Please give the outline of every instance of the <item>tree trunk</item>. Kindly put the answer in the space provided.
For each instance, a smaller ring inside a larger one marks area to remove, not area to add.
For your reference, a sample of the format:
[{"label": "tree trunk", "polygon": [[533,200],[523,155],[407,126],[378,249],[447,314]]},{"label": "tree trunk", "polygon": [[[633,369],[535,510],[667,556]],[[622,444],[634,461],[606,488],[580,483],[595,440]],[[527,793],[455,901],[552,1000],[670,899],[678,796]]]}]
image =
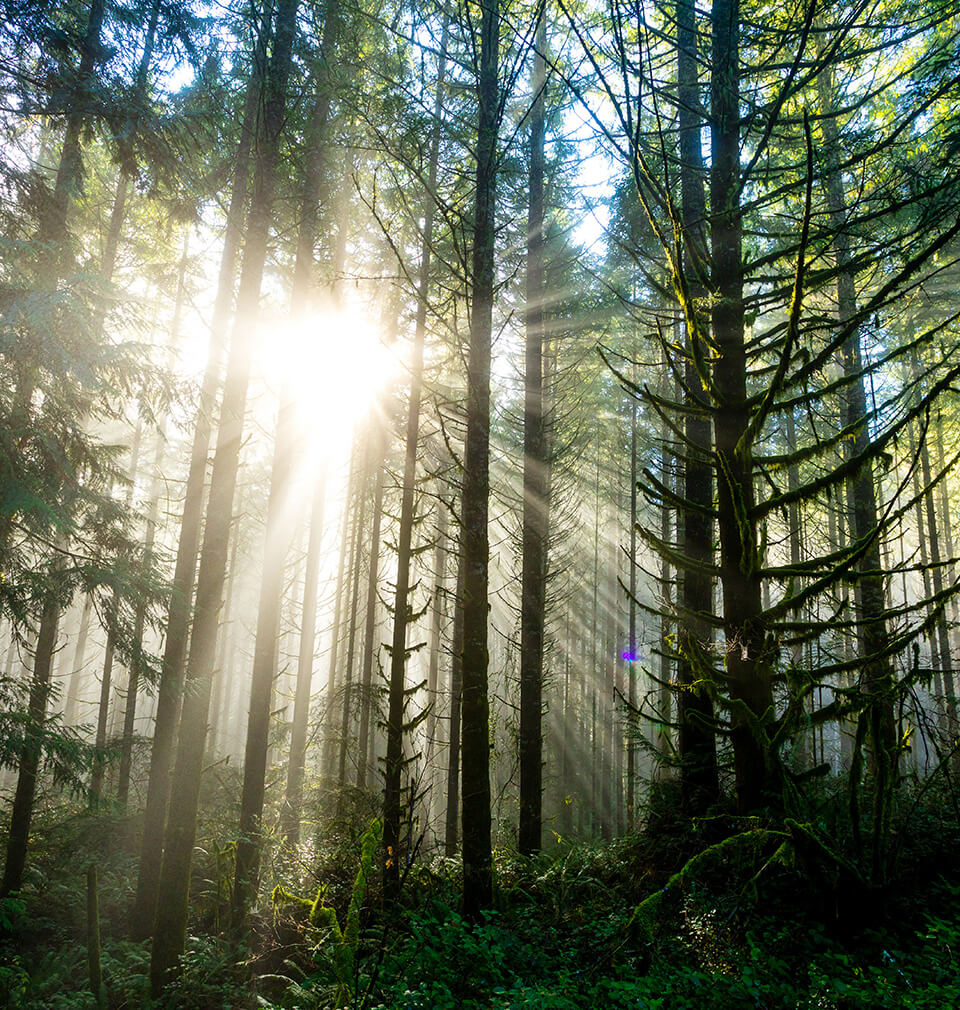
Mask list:
[{"label": "tree trunk", "polygon": [[366,789],[369,768],[368,755],[371,737],[370,726],[374,687],[373,682],[373,665],[376,646],[376,611],[381,543],[381,527],[383,514],[384,474],[383,462],[385,443],[385,434],[382,425],[378,425],[377,436],[381,442],[378,454],[380,464],[377,469],[370,551],[368,566],[368,574],[363,652],[359,687],[360,693],[360,714],[358,736],[358,762],[356,784],[358,789]]},{"label": "tree trunk", "polygon": [[[868,464],[847,483],[847,492],[851,539],[861,543],[873,535],[873,541],[860,560],[855,593],[858,627],[858,645],[861,663],[860,690],[865,700],[868,736],[877,773],[877,797],[886,796],[895,770],[897,737],[893,705],[893,670],[884,654],[890,644],[885,612],[884,592],[873,468]],[[827,195],[837,267],[838,323],[847,329],[856,315],[856,268],[852,261],[850,238],[846,231],[846,202],[840,165],[841,157],[840,136],[834,117],[835,88],[831,73],[825,70],[817,79],[827,167]],[[864,454],[871,442],[859,330],[853,329],[841,352],[841,368],[849,382],[841,405],[843,426],[858,425],[852,444],[846,441],[850,455]],[[876,837],[881,837],[885,826],[877,824]]]},{"label": "tree trunk", "polygon": [[282,831],[289,846],[295,845],[299,838],[311,687],[316,636],[316,619],[319,570],[322,548],[326,483],[325,470],[318,479],[314,489],[304,580],[296,686],[284,805],[281,817]]},{"label": "tree trunk", "polygon": [[436,507],[437,511],[433,566],[434,572],[434,584],[431,596],[432,601],[427,689],[428,704],[429,708],[426,720],[424,767],[428,778],[427,823],[432,825],[438,783],[435,765],[437,714],[439,702],[439,676],[442,629],[446,589],[447,517],[447,507],[438,490]]},{"label": "tree trunk", "polygon": [[636,398],[631,398],[630,436],[630,542],[628,588],[628,645],[626,661],[627,682],[628,733],[626,744],[626,828],[628,833],[633,831],[635,814],[635,770],[636,747],[630,727],[637,705],[636,685],[637,639],[637,547],[638,501],[637,487],[638,477],[638,451],[637,438],[638,414]]},{"label": "tree trunk", "polygon": [[158,690],[134,908],[131,919],[131,933],[137,940],[149,936],[153,928],[158,891],[164,833],[190,623],[203,512],[203,500],[213,416],[215,410],[226,331],[233,304],[236,272],[248,191],[252,144],[261,97],[264,59],[270,35],[269,16],[265,14],[246,94],[240,140],[235,158],[234,173],[211,326],[210,349],[202,382],[187,475]]},{"label": "tree trunk", "polygon": [[407,630],[409,607],[408,599],[413,528],[415,521],[415,487],[427,312],[429,293],[436,189],[448,36],[448,15],[445,9],[439,55],[427,187],[423,200],[423,228],[417,293],[418,299],[413,349],[410,368],[410,383],[405,440],[405,452],[397,553],[398,559],[390,659],[384,797],[384,902],[392,905],[399,897],[400,877],[399,872],[400,850],[401,792]]},{"label": "tree trunk", "polygon": [[766,730],[774,716],[769,657],[766,648],[761,599],[761,577],[756,525],[750,514],[754,504],[752,443],[746,438],[751,418],[746,388],[747,363],[744,345],[744,317],[740,188],[739,0],[717,0],[712,7],[713,52],[711,90],[711,278],[714,291],[713,334],[718,353],[713,380],[720,401],[714,413],[714,437],[718,466],[718,494],[724,629],[726,641],[726,667],[732,703],[731,727],[738,808],[743,814],[779,800],[779,777]]},{"label": "tree trunk", "polygon": [[453,636],[451,658],[449,729],[447,790],[445,820],[445,854],[450,858],[458,852],[458,829],[460,813],[460,760],[463,654],[463,607],[465,576],[465,568],[462,544],[458,550],[458,565],[456,594],[454,604]]},{"label": "tree trunk", "polygon": [[[135,611],[133,652],[126,692],[118,778],[117,799],[121,808],[126,809],[132,765],[133,740],[136,716],[137,696],[142,675],[142,645],[146,612],[146,599],[139,599]],[[162,491],[161,471],[165,446],[165,425],[160,426],[153,467],[154,479],[148,508],[144,542],[144,559],[152,563],[160,496]],[[171,369],[174,363],[175,352],[180,336],[179,331],[184,301],[188,246],[185,238],[178,274],[178,282],[171,328],[169,355]]]},{"label": "tree trunk", "polygon": [[353,706],[353,674],[356,644],[361,568],[361,559],[368,493],[367,488],[370,474],[373,449],[368,441],[365,447],[359,506],[357,513],[353,555],[351,569],[350,613],[348,624],[348,636],[341,715],[341,725],[337,774],[338,796],[338,813],[343,811],[343,790],[346,784],[346,758],[349,741],[351,719]]},{"label": "tree trunk", "polygon": [[288,514],[295,439],[292,400],[285,396],[279,410],[267,510],[264,552],[256,630],[243,771],[243,778],[233,897],[232,922],[234,929],[241,929],[250,902],[256,898],[262,843],[262,823],[270,724],[286,563],[290,545]]},{"label": "tree trunk", "polygon": [[107,638],[102,671],[95,745],[99,754],[95,757],[88,797],[88,806],[91,811],[96,811],[99,806],[104,781],[105,765],[102,755],[106,748],[108,727],[109,703],[111,692],[112,674],[115,652],[115,633],[112,626],[112,621],[108,621]]},{"label": "tree trunk", "polygon": [[[707,618],[714,610],[713,580],[702,570],[713,563],[713,488],[709,415],[686,414],[684,432],[683,496],[686,504],[679,517],[682,554],[693,563],[679,575],[682,616],[678,630],[677,711],[682,806],[689,815],[701,815],[720,798],[712,700],[706,684],[711,674],[713,634]],[[704,190],[705,169],[701,141],[703,120],[699,94],[696,10],[691,0],[677,2],[680,175],[684,242],[684,263],[692,309],[703,328],[708,325],[706,273],[706,212]],[[696,359],[704,353],[699,334],[687,318],[684,384],[690,407],[695,405],[693,392],[702,388]]]},{"label": "tree trunk", "polygon": [[28,703],[28,724],[19,758],[19,771],[10,822],[3,879],[0,885],[0,899],[21,890],[41,756],[40,734],[46,714],[51,682],[52,659],[55,650],[60,609],[59,601],[51,596],[46,601],[42,614],[35,653],[33,673]]},{"label": "tree trunk", "polygon": [[471,310],[467,384],[467,426],[465,446],[462,507],[462,547],[465,565],[462,722],[462,795],[463,909],[468,920],[475,920],[492,902],[491,820],[489,763],[488,652],[488,533],[490,378],[494,273],[498,109],[499,1],[491,0],[482,9],[479,63],[476,198],[473,230]]},{"label": "tree trunk", "polygon": [[81,682],[83,678],[84,661],[93,607],[93,596],[90,592],[84,597],[69,680],[64,712],[64,725],[73,726],[77,721]]},{"label": "tree trunk", "polygon": [[521,600],[520,611],[520,719],[519,742],[520,788],[518,846],[520,854],[529,855],[539,851],[542,842],[543,664],[546,578],[549,523],[547,492],[548,488],[543,388],[544,272],[544,176],[545,144],[546,30],[545,3],[538,4],[531,83],[534,98],[530,119],[530,162],[528,182],[528,198],[524,430]]},{"label": "tree trunk", "polygon": [[222,598],[254,335],[269,233],[280,135],[283,129],[285,101],[298,0],[279,0],[276,21],[276,40],[268,71],[263,118],[263,140],[258,152],[256,178],[244,252],[236,325],[228,362],[199,573],[175,770],[178,787],[171,795],[158,895],[163,892],[165,901],[157,903],[151,964],[151,988],[157,996],[176,965],[185,943],[190,873],[219,616]]},{"label": "tree trunk", "polygon": [[[920,445],[921,474],[924,490],[924,508],[927,526],[932,581],[934,595],[938,597],[945,591],[939,531],[936,519],[932,478],[927,437]],[[953,667],[946,614],[944,604],[936,618],[934,632],[937,638],[940,668],[944,689],[948,720],[951,736],[955,735],[957,719]]]},{"label": "tree trunk", "polygon": [[335,732],[335,701],[339,686],[339,648],[342,635],[342,614],[345,600],[348,596],[348,579],[353,568],[349,567],[355,553],[355,544],[359,534],[356,511],[356,502],[363,489],[363,468],[358,465],[356,452],[352,455],[341,524],[340,536],[341,548],[338,566],[329,668],[324,717],[324,735],[322,759],[322,770],[324,775],[332,779],[336,739]]}]

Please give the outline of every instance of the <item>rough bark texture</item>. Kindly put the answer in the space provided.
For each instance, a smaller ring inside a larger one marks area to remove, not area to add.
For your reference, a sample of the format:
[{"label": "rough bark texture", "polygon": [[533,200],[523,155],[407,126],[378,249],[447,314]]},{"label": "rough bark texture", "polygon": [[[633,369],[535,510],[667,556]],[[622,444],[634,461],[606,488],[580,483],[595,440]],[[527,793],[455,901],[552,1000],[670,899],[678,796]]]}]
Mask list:
[{"label": "rough bark texture", "polygon": [[[703,617],[713,612],[713,585],[702,567],[713,563],[713,489],[709,415],[687,414],[684,424],[685,454],[683,473],[683,495],[686,505],[679,518],[682,554],[694,564],[681,573],[679,591],[683,611],[678,630],[677,711],[682,806],[691,815],[701,814],[720,797],[713,719],[713,704],[705,683],[711,667],[712,630]],[[706,218],[700,108],[697,62],[697,31],[694,5],[687,0],[677,3],[679,131],[681,195],[684,243],[684,266],[691,309],[696,313],[702,327],[707,325],[705,265]],[[684,378],[688,399],[702,387],[695,360],[697,334],[687,321],[686,332],[687,359]]]},{"label": "rough bark texture", "polygon": [[489,0],[483,5],[480,32],[476,182],[471,279],[471,311],[467,385],[467,414],[462,505],[462,547],[465,569],[461,762],[462,773],[463,910],[467,918],[474,920],[492,903],[491,823],[489,762],[488,647],[488,512],[489,476],[490,378],[494,276],[496,160],[499,92],[498,82],[499,0]]},{"label": "rough bark texture", "polygon": [[540,850],[542,839],[542,689],[548,529],[547,468],[543,387],[544,271],[544,152],[545,142],[546,30],[545,7],[539,5],[531,81],[534,98],[530,116],[530,156],[528,192],[524,429],[522,550],[520,634],[520,723],[519,738],[520,794],[518,849],[525,856]]},{"label": "rough bark texture", "polygon": [[738,808],[745,813],[775,800],[778,790],[775,761],[768,744],[766,728],[774,715],[770,673],[762,614],[760,566],[755,523],[749,515],[755,502],[751,440],[742,438],[749,428],[750,414],[746,388],[747,362],[744,344],[744,317],[740,191],[739,53],[740,14],[738,0],[717,0],[712,9],[711,150],[711,276],[714,294],[713,333],[718,355],[714,370],[714,383],[719,402],[714,413],[714,441],[718,470],[718,502],[727,679],[732,703],[731,727]]}]

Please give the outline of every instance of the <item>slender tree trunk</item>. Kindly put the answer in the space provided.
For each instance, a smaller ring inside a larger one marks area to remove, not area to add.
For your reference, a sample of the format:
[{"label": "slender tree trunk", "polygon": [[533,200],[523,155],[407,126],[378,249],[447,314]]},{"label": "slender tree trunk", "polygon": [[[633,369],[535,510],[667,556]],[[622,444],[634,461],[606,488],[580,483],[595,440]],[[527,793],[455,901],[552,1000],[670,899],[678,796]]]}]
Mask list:
[{"label": "slender tree trunk", "polygon": [[343,790],[346,784],[346,758],[349,741],[351,718],[353,711],[353,677],[357,632],[357,618],[360,594],[361,558],[366,517],[367,493],[373,450],[368,440],[365,448],[359,507],[357,511],[355,540],[351,567],[352,579],[346,662],[345,667],[337,777],[338,791],[338,808],[342,813],[343,801]]},{"label": "slender tree trunk", "polygon": [[80,689],[83,678],[84,661],[93,607],[93,596],[90,592],[84,597],[69,680],[64,713],[64,723],[69,726],[75,725],[77,721]]},{"label": "slender tree trunk", "polygon": [[[926,437],[920,447],[921,474],[924,490],[924,509],[927,526],[932,581],[934,595],[939,597],[944,591],[944,582],[939,532],[936,519],[928,443]],[[957,719],[953,667],[945,608],[941,608],[936,620],[934,632],[937,638],[939,661],[947,707],[948,724],[952,735],[955,731]]]},{"label": "slender tree trunk", "polygon": [[458,852],[458,830],[460,811],[460,775],[463,667],[463,649],[464,629],[463,604],[466,573],[462,545],[458,549],[458,567],[454,614],[451,660],[447,796],[445,822],[445,854],[450,858]]},{"label": "slender tree trunk", "polygon": [[292,311],[297,315],[307,307],[313,283],[321,188],[330,150],[327,137],[334,86],[333,75],[338,49],[341,14],[339,0],[327,0],[325,6],[315,98],[307,128],[307,156],[300,205],[300,215],[293,283]]},{"label": "slender tree trunk", "polygon": [[25,866],[41,753],[41,731],[45,719],[51,683],[52,659],[55,651],[60,607],[58,600],[52,596],[45,602],[35,652],[32,681],[28,701],[28,724],[19,758],[19,771],[10,822],[3,879],[0,885],[0,899],[20,890]]},{"label": "slender tree trunk", "polygon": [[[790,564],[795,567],[799,567],[801,560],[801,542],[802,536],[800,503],[794,500],[788,508],[788,535]],[[807,767],[810,762],[810,746],[813,745],[815,750],[814,730],[808,729],[805,714],[798,730],[797,754],[801,768]],[[789,411],[786,417],[787,450],[790,455],[796,454],[797,448],[796,427],[793,412]],[[788,466],[787,478],[789,492],[794,493],[800,488],[799,471],[797,464],[793,463]],[[803,644],[797,643],[791,648],[791,663],[797,671],[795,677],[799,679],[803,661]],[[803,708],[804,713],[813,706],[813,697],[808,701],[804,701]],[[799,576],[793,575],[792,579],[797,580]]]},{"label": "slender tree trunk", "polygon": [[266,51],[270,35],[271,4],[267,4],[245,99],[240,141],[234,163],[234,173],[211,326],[210,349],[201,387],[188,469],[168,613],[151,752],[135,902],[130,926],[134,938],[144,939],[153,929],[159,882],[163,842],[187,647],[203,512],[203,502],[209,448],[227,326],[233,305],[236,271],[248,192],[252,145],[262,91]]},{"label": "slender tree trunk", "polygon": [[88,979],[91,991],[100,1010],[107,1010],[107,996],[102,977],[98,889],[98,877],[96,864],[91,864],[87,870],[87,900],[86,904],[87,920],[87,951]]},{"label": "slender tree trunk", "polygon": [[381,545],[381,527],[383,514],[384,472],[383,460],[385,444],[383,428],[377,432],[381,443],[378,455],[381,463],[377,468],[370,552],[368,566],[364,642],[360,681],[360,714],[358,736],[358,762],[356,784],[358,789],[366,789],[369,767],[368,754],[370,746],[370,720],[373,698],[373,665],[376,646],[376,611]]},{"label": "slender tree trunk", "polygon": [[479,63],[476,198],[473,228],[471,311],[467,385],[467,415],[462,504],[462,548],[465,564],[462,723],[462,784],[463,908],[467,918],[474,921],[492,902],[491,821],[489,764],[488,651],[488,536],[490,377],[494,275],[498,110],[499,0],[489,0],[482,9]]},{"label": "slender tree trunk", "polygon": [[106,748],[107,741],[109,706],[115,650],[115,636],[111,618],[108,623],[107,638],[102,671],[95,745],[99,753],[94,762],[88,797],[88,807],[92,812],[98,809],[102,792],[105,770],[105,761],[102,755]]},{"label": "slender tree trunk", "polygon": [[288,762],[285,801],[281,819],[282,829],[288,845],[293,846],[299,839],[305,760],[314,654],[316,639],[316,619],[319,571],[322,547],[325,504],[326,477],[325,470],[318,479],[314,489],[304,580],[297,673],[291,741]]},{"label": "slender tree trunk", "polygon": [[[943,480],[940,485],[941,526],[943,533],[946,558],[951,563],[954,557],[954,543],[949,489],[951,481]],[[943,471],[946,465],[943,438],[943,420],[941,411],[938,407],[935,427],[938,470]],[[954,642],[953,648],[956,649],[957,625],[960,620],[960,609],[955,594],[949,601],[949,611],[954,632],[953,636]],[[952,579],[954,566],[950,563],[945,573],[948,580]]]},{"label": "slender tree trunk", "polygon": [[546,491],[548,487],[543,388],[544,272],[544,176],[545,144],[546,30],[545,2],[538,4],[531,83],[534,98],[530,119],[530,160],[528,194],[524,432],[522,561],[520,631],[520,796],[518,850],[527,856],[540,850],[542,840],[543,666],[545,602],[549,521]]},{"label": "slender tree trunk", "polygon": [[[142,644],[146,614],[146,598],[140,598],[136,604],[134,626],[134,641],[126,693],[118,777],[117,797],[120,808],[125,809],[127,805],[132,765],[133,742],[137,705],[137,696],[142,676],[143,658]],[[160,426],[153,468],[153,487],[148,508],[144,542],[144,557],[147,562],[152,562],[160,496],[162,489],[161,472],[165,443],[165,425]],[[170,367],[174,364],[175,350],[179,341],[180,324],[185,296],[185,280],[187,264],[188,245],[185,237],[178,275],[178,281],[171,329],[170,352]]]},{"label": "slender tree trunk", "polygon": [[264,556],[261,579],[245,749],[238,841],[236,854],[232,917],[234,929],[242,928],[248,906],[256,898],[262,845],[262,823],[271,711],[277,668],[276,662],[286,563],[290,546],[289,527],[290,494],[294,445],[293,401],[284,395],[277,423],[266,522]]},{"label": "slender tree trunk", "polygon": [[[912,486],[915,499],[914,508],[917,537],[920,557],[922,588],[924,599],[930,601],[931,593],[930,569],[926,530],[924,520],[924,505],[919,473],[915,467],[912,477]],[[934,629],[927,634],[930,653],[930,669],[933,677],[934,691],[939,703],[944,697],[938,642]],[[911,430],[908,434],[910,452],[914,455],[917,453],[917,446]],[[928,603],[925,608],[928,618],[932,613],[932,605]],[[937,720],[939,721],[941,713],[937,712]]]},{"label": "slender tree trunk", "polygon": [[[860,543],[872,536],[873,540],[858,564],[859,575],[855,589],[859,652],[861,661],[860,690],[865,700],[868,736],[878,777],[877,796],[885,797],[895,769],[897,736],[893,705],[893,671],[885,654],[890,642],[885,613],[883,566],[881,562],[873,468],[868,464],[848,482],[847,491],[851,538]],[[825,70],[817,79],[827,166],[827,195],[837,267],[838,323],[847,329],[856,315],[856,268],[852,260],[850,237],[846,231],[846,202],[840,165],[841,153],[839,132],[834,118],[835,88],[831,72]],[[841,368],[849,381],[841,407],[843,426],[859,425],[847,451],[856,456],[866,451],[871,441],[868,419],[860,330],[853,329],[841,352]],[[876,838],[883,836],[884,824],[876,825]]]},{"label": "slender tree trunk", "polygon": [[404,693],[407,629],[410,606],[408,600],[413,529],[415,521],[415,488],[427,313],[429,293],[436,189],[448,35],[448,16],[445,11],[438,66],[427,188],[423,203],[423,231],[418,282],[418,298],[405,437],[405,452],[397,553],[397,572],[390,660],[384,798],[384,902],[391,905],[399,899],[400,873],[401,782],[403,763]]},{"label": "slender tree trunk", "polygon": [[436,505],[437,513],[433,566],[434,572],[434,584],[432,593],[431,622],[429,641],[429,658],[427,688],[428,706],[424,762],[427,778],[427,823],[432,825],[438,784],[435,763],[437,715],[439,701],[439,678],[441,638],[446,588],[446,562],[447,514],[446,505],[438,492]]},{"label": "slender tree trunk", "polygon": [[[630,542],[628,588],[628,654],[626,658],[627,686],[628,727],[630,727],[637,704],[636,686],[637,640],[637,546],[638,500],[637,490],[638,474],[638,449],[637,440],[638,414],[636,398],[631,398],[630,440]],[[628,833],[633,831],[635,814],[635,769],[636,748],[632,732],[628,731],[626,746],[626,827]]]},{"label": "slender tree trunk", "polygon": [[184,948],[188,908],[189,882],[220,607],[222,598],[254,335],[269,234],[280,135],[283,128],[286,92],[296,20],[297,0],[279,0],[276,21],[276,41],[269,65],[263,117],[263,140],[258,153],[255,188],[249,218],[233,344],[229,355],[198,579],[194,622],[192,630],[175,770],[178,788],[171,793],[159,890],[165,901],[157,903],[151,963],[151,985],[154,996],[160,993]]},{"label": "slender tree trunk", "polygon": [[364,492],[366,459],[358,465],[355,451],[351,464],[341,530],[341,552],[339,561],[327,693],[326,709],[324,715],[324,738],[322,764],[323,774],[332,780],[334,776],[335,756],[337,752],[336,713],[336,699],[341,687],[340,682],[341,665],[339,657],[340,647],[345,622],[347,635],[350,631],[348,622],[342,620],[344,607],[350,604],[350,585],[357,555],[357,544],[360,534],[358,503]]},{"label": "slender tree trunk", "polygon": [[[226,576],[225,600],[218,635],[214,690],[207,746],[213,755],[219,754],[224,721],[231,727],[230,713],[234,693],[240,695],[242,691],[239,685],[234,685],[234,662],[236,635],[232,628],[235,622],[235,600],[239,576],[237,561],[241,540],[239,526],[245,513],[245,497],[242,491],[237,496],[236,515],[231,540],[230,554]],[[224,720],[224,710],[228,714]],[[240,721],[239,714],[236,722]]]}]

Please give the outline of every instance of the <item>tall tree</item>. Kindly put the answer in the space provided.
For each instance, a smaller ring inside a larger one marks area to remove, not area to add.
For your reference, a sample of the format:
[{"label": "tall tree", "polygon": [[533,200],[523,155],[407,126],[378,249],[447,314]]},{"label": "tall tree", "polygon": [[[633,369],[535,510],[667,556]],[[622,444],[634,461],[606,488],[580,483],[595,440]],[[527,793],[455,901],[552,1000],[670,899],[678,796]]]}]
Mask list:
[{"label": "tall tree", "polygon": [[390,658],[384,798],[384,901],[393,904],[399,897],[400,876],[401,794],[407,634],[410,611],[409,594],[415,511],[415,489],[423,382],[423,368],[430,280],[440,141],[449,31],[449,15],[445,7],[439,53],[427,182],[423,202],[423,225],[417,293],[418,297],[407,409],[403,479],[397,549],[397,563]]},{"label": "tall tree", "polygon": [[542,840],[542,729],[544,636],[549,525],[547,492],[549,482],[543,387],[544,296],[544,190],[546,56],[546,0],[537,4],[531,79],[533,100],[530,117],[528,190],[524,427],[522,559],[520,633],[520,801],[518,851],[528,855],[540,850]]},{"label": "tall tree", "polygon": [[279,143],[285,120],[286,93],[295,34],[298,0],[278,0],[272,51],[266,77],[265,96],[253,194],[244,249],[236,320],[227,366],[198,578],[195,609],[174,773],[179,788],[171,794],[158,892],[166,898],[157,904],[151,959],[151,988],[158,995],[174,969],[185,943],[191,865],[219,617],[228,552],[230,525],[242,437],[250,365],[271,221]]},{"label": "tall tree", "polygon": [[159,883],[163,843],[179,713],[200,541],[208,456],[226,333],[233,306],[237,265],[245,216],[256,118],[260,104],[267,51],[272,30],[271,7],[267,8],[261,23],[255,26],[257,39],[245,95],[240,134],[233,165],[233,176],[212,318],[208,358],[202,380],[185,485],[175,563],[169,602],[151,751],[136,892],[131,925],[133,936],[145,939],[153,929]]},{"label": "tall tree", "polygon": [[497,153],[500,103],[499,68],[500,13],[498,0],[484,0],[481,9],[477,88],[478,116],[470,294],[471,309],[467,377],[467,421],[461,513],[461,546],[464,568],[463,603],[462,713],[461,755],[462,785],[463,906],[466,917],[475,920],[492,903],[491,807],[488,681],[488,582],[489,540],[488,527],[491,347],[495,275],[495,236]]}]

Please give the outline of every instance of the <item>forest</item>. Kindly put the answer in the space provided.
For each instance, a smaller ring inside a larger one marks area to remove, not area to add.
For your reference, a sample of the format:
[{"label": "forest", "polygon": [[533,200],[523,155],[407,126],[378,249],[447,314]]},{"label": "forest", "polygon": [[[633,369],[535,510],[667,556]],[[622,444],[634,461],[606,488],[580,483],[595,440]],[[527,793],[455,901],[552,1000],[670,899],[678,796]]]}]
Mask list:
[{"label": "forest", "polygon": [[41,1010],[415,1008],[859,1009],[960,1007],[960,606],[960,2],[949,0],[253,0],[2,0],[0,29],[0,1006]]}]

